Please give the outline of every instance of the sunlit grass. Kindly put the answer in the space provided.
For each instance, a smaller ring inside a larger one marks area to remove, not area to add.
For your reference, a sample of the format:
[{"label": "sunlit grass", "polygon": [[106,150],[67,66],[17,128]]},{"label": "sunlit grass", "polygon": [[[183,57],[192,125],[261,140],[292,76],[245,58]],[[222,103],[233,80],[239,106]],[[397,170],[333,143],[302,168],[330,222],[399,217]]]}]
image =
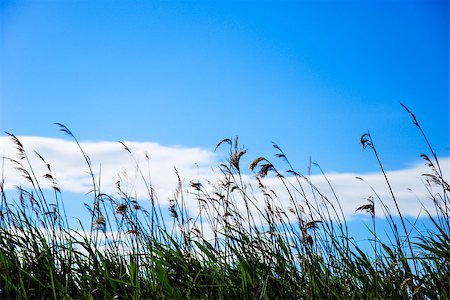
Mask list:
[{"label": "sunlit grass", "polygon": [[[249,165],[258,186],[252,188],[243,177],[241,159],[247,152],[239,146],[238,139],[224,139],[216,147],[229,149],[228,159],[218,166],[221,172],[216,182],[203,183],[191,180],[188,192],[180,179],[168,208],[171,217],[167,219],[167,207],[159,204],[151,182],[144,174],[135,159],[138,172],[147,189],[147,202],[143,203],[132,194],[123,190],[121,180],[116,183],[117,192],[114,196],[103,193],[94,175],[89,155],[80,147],[92,179],[92,203],[85,207],[91,221],[88,227],[77,231],[69,225],[60,189],[45,158],[36,153],[48,169],[43,178],[34,173],[27,151],[17,137],[9,134],[18,151],[18,158],[2,158],[12,162],[30,188],[17,187],[17,202],[4,189],[5,177],[1,180],[0,241],[0,298],[109,299],[167,298],[260,299],[404,299],[450,299],[450,250],[449,187],[438,160],[415,116],[405,107],[428,145],[430,154],[421,154],[429,168],[429,173],[423,175],[435,207],[427,211],[431,226],[413,236],[414,226],[406,224],[370,134],[361,135],[362,149],[372,150],[391,193],[391,199],[380,199],[375,191],[365,204],[354,210],[369,213],[372,221],[368,233],[372,251],[368,251],[349,235],[347,224],[338,196],[330,200],[310,182],[309,177],[296,171],[280,147],[274,143],[276,163],[264,157],[257,158]],[[382,212],[390,226],[389,239],[380,239],[377,231],[376,212]],[[279,180],[284,190],[272,190],[264,183],[267,176]],[[387,201],[394,202],[400,221],[399,226],[387,208]],[[41,180],[50,181],[53,187],[52,194],[42,188]],[[198,208],[191,216],[187,201],[194,201]],[[58,124],[62,131],[78,141],[65,125]],[[288,197],[290,207],[282,207],[280,197]],[[123,143],[124,149],[134,158],[132,151]],[[280,171],[278,164],[287,166],[287,171]]]}]

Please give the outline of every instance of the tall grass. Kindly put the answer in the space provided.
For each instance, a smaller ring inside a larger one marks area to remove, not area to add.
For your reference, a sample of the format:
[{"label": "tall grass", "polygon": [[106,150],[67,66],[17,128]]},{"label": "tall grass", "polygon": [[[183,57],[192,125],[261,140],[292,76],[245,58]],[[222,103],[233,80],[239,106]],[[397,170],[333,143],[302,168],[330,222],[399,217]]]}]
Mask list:
[{"label": "tall grass", "polygon": [[[296,171],[280,147],[274,143],[276,162],[259,156],[249,166],[257,183],[255,189],[245,180],[241,160],[246,153],[237,140],[225,139],[216,146],[229,149],[228,159],[219,165],[220,175],[216,182],[203,183],[192,180],[188,189],[177,174],[179,182],[167,208],[159,203],[149,177],[145,175],[130,149],[122,144],[135,161],[138,172],[147,189],[146,201],[141,201],[121,188],[124,182],[116,182],[117,194],[110,195],[103,192],[98,178],[94,176],[90,159],[69,129],[60,123],[59,128],[74,139],[83,155],[92,179],[92,203],[85,206],[91,220],[88,228],[77,230],[70,227],[61,192],[50,166],[40,154],[34,152],[48,169],[43,180],[48,180],[53,188],[52,194],[42,188],[41,177],[34,173],[28,152],[17,137],[8,133],[17,148],[18,158],[2,158],[10,161],[31,188],[17,187],[17,198],[5,191],[5,176],[0,183],[1,202],[0,213],[0,298],[111,299],[170,298],[181,299],[349,299],[375,298],[404,299],[450,299],[450,254],[449,185],[441,169],[438,159],[415,116],[405,107],[425,140],[431,155],[422,154],[430,172],[423,175],[434,204],[433,211],[427,210],[431,226],[426,231],[416,232],[414,225],[408,227],[402,214],[371,135],[365,133],[361,138],[362,147],[373,151],[391,194],[391,199],[382,199],[375,191],[366,204],[354,209],[371,215],[370,242],[374,251],[369,253],[350,236],[345,215],[337,194],[322,171],[333,192],[333,199],[327,198],[310,180],[310,176]],[[388,243],[377,234],[375,211],[383,211],[390,228]],[[267,177],[278,178],[283,191],[275,191],[265,184]],[[387,200],[394,203],[400,219],[401,229],[388,209]],[[199,209],[192,216],[187,201],[195,201]],[[285,199],[279,197],[288,197],[289,207],[283,207]],[[287,171],[281,171],[279,165],[287,166]],[[165,212],[168,208],[170,217]]]}]

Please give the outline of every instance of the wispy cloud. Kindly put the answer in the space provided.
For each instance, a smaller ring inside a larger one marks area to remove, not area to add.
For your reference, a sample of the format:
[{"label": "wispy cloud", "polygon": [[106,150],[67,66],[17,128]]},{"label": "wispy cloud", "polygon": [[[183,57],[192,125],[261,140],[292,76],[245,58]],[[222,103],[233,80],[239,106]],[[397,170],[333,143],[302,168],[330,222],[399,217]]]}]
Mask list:
[{"label": "wispy cloud", "polygon": [[[146,180],[150,180],[157,193],[161,203],[165,205],[172,196],[177,184],[177,179],[174,168],[178,170],[187,185],[191,180],[203,182],[215,182],[219,173],[215,168],[219,160],[218,156],[212,151],[200,148],[170,147],[151,142],[124,142],[133,154],[134,158],[118,142],[82,142],[81,146],[90,157],[97,182],[100,177],[101,191],[110,194],[116,194],[116,183],[120,177],[125,184],[122,188],[144,200],[148,195],[145,185],[136,168],[135,158]],[[51,167],[53,175],[57,180],[62,191],[85,193],[92,189],[92,183],[88,173],[88,169],[83,157],[75,143],[67,140],[52,138],[23,136],[19,138],[25,148],[36,175],[41,178],[42,183],[47,182],[42,176],[47,173],[45,164],[35,155],[34,151],[42,155]],[[354,173],[330,173],[325,175],[330,182],[346,216],[350,217],[355,215],[355,209],[366,202],[366,198],[373,196],[377,197],[370,187],[372,187],[395,216],[395,208],[384,178],[381,173],[358,174]],[[423,162],[419,161],[408,168],[400,170],[388,171],[387,174],[403,214],[409,216],[416,216],[425,208],[434,207],[421,174],[430,172]],[[12,189],[17,185],[27,186],[26,182],[14,168],[14,164],[7,160],[3,160],[4,189]],[[278,194],[278,205],[286,209],[292,205],[286,192],[278,178],[265,178],[264,182]],[[313,175],[308,179],[331,201],[335,201],[333,193],[329,186],[325,177],[321,175]],[[4,157],[17,159],[17,154],[14,144],[8,137],[2,136],[0,140],[0,152]],[[450,174],[450,157],[440,158],[444,174]],[[243,180],[257,190],[254,178],[250,175],[244,175]],[[311,188],[303,180],[307,198],[312,200],[314,196]],[[304,203],[302,196],[298,193],[294,193],[298,203]],[[195,213],[197,204],[192,201],[191,212]],[[289,181],[296,185],[296,179],[287,176]],[[49,182],[44,187],[52,187]],[[263,200],[256,205],[264,205]],[[378,214],[383,213],[378,209]],[[364,181],[356,178],[361,177]]]}]

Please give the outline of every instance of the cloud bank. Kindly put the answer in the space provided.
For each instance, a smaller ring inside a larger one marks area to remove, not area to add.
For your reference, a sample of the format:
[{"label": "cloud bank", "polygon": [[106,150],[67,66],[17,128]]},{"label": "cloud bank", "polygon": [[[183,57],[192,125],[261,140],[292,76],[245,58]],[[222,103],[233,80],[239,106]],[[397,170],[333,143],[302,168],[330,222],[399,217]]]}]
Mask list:
[{"label": "cloud bank", "polygon": [[[189,181],[216,182],[220,174],[217,168],[218,163],[226,158],[219,158],[217,154],[209,150],[176,146],[170,147],[151,142],[124,142],[133,155],[126,151],[119,142],[83,142],[79,144],[92,160],[92,167],[102,192],[113,195],[117,193],[116,182],[121,179],[122,189],[143,199],[149,198],[146,187],[136,166],[139,165],[142,174],[152,185],[156,191],[161,204],[167,204],[177,186],[177,177],[173,168],[177,169],[188,190]],[[23,136],[19,137],[26,150],[34,172],[44,187],[51,188],[51,183],[42,176],[48,172],[46,166],[33,151],[38,152],[51,167],[53,177],[57,178],[59,187],[63,192],[86,193],[92,190],[92,181],[89,175],[87,165],[77,145],[71,141],[53,138]],[[334,202],[334,195],[325,178],[329,180],[347,217],[355,216],[355,209],[367,202],[366,198],[376,196],[371,186],[395,216],[396,212],[389,190],[382,173],[328,173],[326,178],[322,175],[312,175],[309,179],[327,198]],[[421,160],[407,168],[386,172],[402,212],[406,216],[416,217],[425,208],[434,207],[422,175],[431,171]],[[1,163],[5,190],[11,190],[18,186],[28,187],[28,184],[8,159],[3,159]],[[292,206],[279,178],[267,177],[263,182],[277,193],[280,207],[287,209]],[[19,160],[15,146],[9,137],[1,136],[0,141],[0,153],[3,157],[15,159],[25,164],[26,160]],[[450,157],[444,157],[439,160],[445,177],[450,174]],[[243,180],[257,191],[257,185],[252,174],[243,175]],[[194,214],[198,204],[194,200],[189,208]],[[311,189],[304,185],[308,198],[313,199]],[[295,185],[296,179],[287,176],[287,179]],[[294,195],[300,204],[304,200],[298,195]],[[382,215],[381,209],[376,214]],[[356,178],[361,177],[364,181]],[[262,201],[259,205],[264,205]]]}]

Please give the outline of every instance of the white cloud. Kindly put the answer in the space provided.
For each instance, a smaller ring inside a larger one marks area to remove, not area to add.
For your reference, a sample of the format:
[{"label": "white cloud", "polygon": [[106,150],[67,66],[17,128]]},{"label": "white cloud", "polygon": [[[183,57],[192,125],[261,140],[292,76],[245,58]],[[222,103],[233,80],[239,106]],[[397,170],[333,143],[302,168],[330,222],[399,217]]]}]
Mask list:
[{"label": "white cloud", "polygon": [[[392,215],[398,215],[393,199],[385,179],[381,172],[363,174],[349,173],[330,173],[326,175],[332,186],[347,219],[357,216],[359,213],[355,213],[355,210],[362,205],[368,203],[367,198],[373,196],[375,199],[375,207],[377,216],[384,216],[381,205],[378,199],[378,196],[388,208]],[[432,173],[431,169],[426,166],[423,161],[419,161],[405,169],[399,170],[387,171],[386,174],[401,212],[403,216],[416,217],[421,213],[424,213],[424,208],[428,209],[433,215],[434,211],[434,205],[426,185],[425,179],[421,174]],[[332,191],[323,175],[313,175],[309,179],[312,184],[331,201],[338,207]],[[446,179],[450,173],[450,158],[440,158],[441,168]],[[313,199],[311,188],[306,184],[304,185],[308,199]],[[434,188],[434,193],[442,193],[442,189]],[[277,179],[270,179],[272,185],[276,186]],[[358,176],[364,180],[357,179]],[[288,179],[292,182],[292,178]],[[285,205],[289,205],[286,201]]]},{"label": "white cloud", "polygon": [[[166,198],[172,194],[177,182],[174,167],[187,178],[205,177],[209,167],[215,163],[215,154],[209,151],[198,148],[168,147],[150,142],[124,142],[134,155],[146,179],[150,177],[155,188],[160,194],[160,198]],[[92,181],[89,175],[89,170],[82,154],[74,142],[61,139],[23,136],[18,138],[25,148],[34,171],[42,183],[47,182],[41,176],[48,172],[44,163],[40,161],[34,151],[38,152],[51,166],[53,176],[58,180],[59,186],[62,190],[80,193],[86,193],[92,189]],[[120,176],[124,179],[126,171],[130,186],[135,185],[133,189],[142,197],[146,197],[145,187],[142,180],[134,180],[139,175],[136,171],[136,164],[131,156],[122,145],[116,142],[84,142],[79,143],[92,162],[92,168],[98,180],[100,174],[102,192],[112,194],[116,192],[115,184]],[[26,181],[20,176],[18,171],[13,169],[14,163],[4,160],[5,189],[10,189],[18,185],[27,186]],[[14,144],[9,137],[0,137],[0,153],[7,158],[17,159],[18,155]],[[145,160],[145,153],[148,153],[149,160]],[[25,160],[19,160],[25,165]]]},{"label": "white cloud", "polygon": [[[176,167],[185,183],[194,180],[216,182],[219,171],[212,169],[217,166],[218,159],[215,153],[201,148],[169,147],[151,142],[124,142],[132,152],[146,178],[150,176],[161,203],[167,203],[168,198],[172,197],[178,182],[173,168]],[[47,172],[45,166],[32,151],[40,153],[51,166],[53,175],[57,180],[62,191],[85,193],[92,189],[92,183],[87,172],[88,168],[81,153],[74,142],[61,139],[23,136],[18,138],[25,147],[36,175],[40,178],[41,182],[47,182],[41,177]],[[136,166],[130,154],[117,142],[82,142],[81,146],[91,159],[94,172],[98,178],[101,165],[101,191],[112,195],[117,192],[115,184],[119,177],[123,178],[128,177],[128,186],[121,186],[129,192],[136,193],[141,199],[148,197],[144,184],[136,170]],[[366,202],[365,198],[375,194],[368,185],[355,177],[361,177],[372,186],[393,214],[397,214],[389,190],[381,173],[358,174],[354,173],[331,173],[326,175],[332,185],[347,218],[355,215],[355,209]],[[431,171],[420,161],[410,167],[402,170],[388,171],[387,174],[401,210],[405,216],[417,216],[423,207],[432,208],[433,204],[425,187],[421,174]],[[3,160],[4,167],[5,189],[11,189],[17,185],[26,186],[26,182],[13,167],[11,162]],[[277,193],[279,200],[278,205],[286,209],[292,206],[288,196],[279,179],[267,177],[263,181]],[[0,140],[0,154],[9,158],[17,159],[17,152],[10,138],[2,136]],[[323,176],[313,175],[310,180],[329,200],[334,201],[333,194]],[[450,157],[440,159],[445,176],[450,175]],[[245,174],[243,180],[257,190],[253,177]],[[313,201],[311,190],[303,180],[303,186],[307,192],[307,198]],[[190,209],[193,214],[199,202],[193,201]],[[294,193],[298,202],[302,204],[302,198],[298,192]],[[294,178],[288,177],[289,181],[297,185]],[[258,207],[264,206],[263,200],[259,200]],[[382,215],[381,210],[377,209],[377,214]],[[240,202],[239,207],[243,209],[244,205]],[[149,160],[144,159],[147,153]]]}]

